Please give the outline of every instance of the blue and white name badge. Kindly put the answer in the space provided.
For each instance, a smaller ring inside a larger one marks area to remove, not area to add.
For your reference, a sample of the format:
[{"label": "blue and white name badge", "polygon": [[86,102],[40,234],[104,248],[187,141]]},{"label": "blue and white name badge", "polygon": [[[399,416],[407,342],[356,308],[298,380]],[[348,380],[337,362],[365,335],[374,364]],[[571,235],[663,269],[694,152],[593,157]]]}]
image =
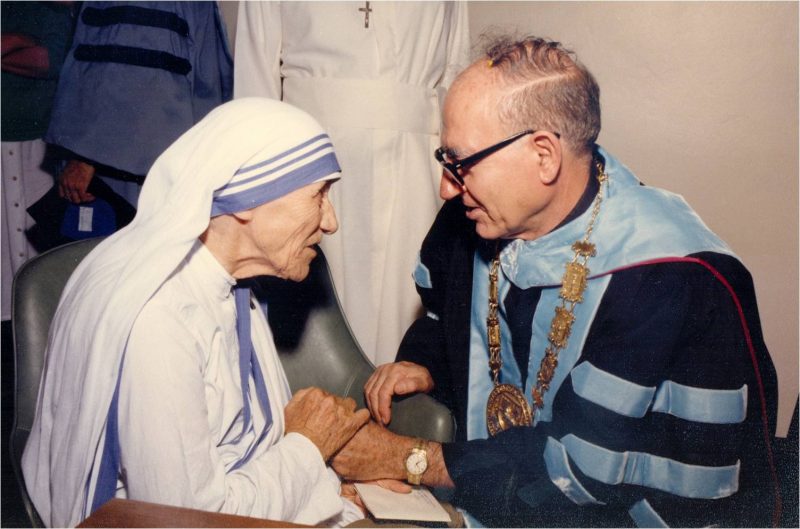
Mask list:
[{"label": "blue and white name badge", "polygon": [[90,202],[79,204],[69,204],[65,212],[60,231],[63,236],[76,240],[109,235],[117,229],[117,221],[115,212],[109,203],[102,199],[96,199]]}]

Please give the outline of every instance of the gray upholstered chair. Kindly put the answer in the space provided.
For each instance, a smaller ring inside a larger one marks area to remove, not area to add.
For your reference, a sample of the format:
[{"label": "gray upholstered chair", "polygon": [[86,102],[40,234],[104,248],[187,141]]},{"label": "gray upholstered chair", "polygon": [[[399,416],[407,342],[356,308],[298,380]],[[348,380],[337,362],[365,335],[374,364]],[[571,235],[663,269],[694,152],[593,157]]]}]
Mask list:
[{"label": "gray upholstered chair", "polygon": [[[309,386],[318,386],[340,395],[351,396],[363,407],[363,385],[374,368],[364,356],[351,334],[338,303],[325,259],[321,253],[312,264],[310,276],[304,283],[292,283],[270,278],[262,278],[255,283],[256,295],[269,306],[268,316],[279,352],[293,390]],[[10,444],[11,459],[28,515],[33,526],[42,526],[25,488],[20,468],[21,456],[32,425],[49,326],[64,286],[75,267],[98,243],[99,238],[74,243],[54,249],[31,260],[22,267],[14,279],[12,319],[15,357],[15,413]],[[423,394],[395,402],[391,428],[396,432],[440,441],[448,441],[454,437],[454,423],[448,409]]]},{"label": "gray upholstered chair", "polygon": [[[302,284],[270,277],[259,278],[253,289],[258,299],[267,305],[267,315],[281,359],[293,391],[310,386],[320,387],[332,393],[354,398],[360,407],[364,406],[363,386],[375,368],[364,355],[351,332],[340,307],[324,255],[320,251],[318,256],[312,263],[308,278]],[[416,395],[408,398],[395,400],[390,429],[398,433],[444,442],[452,440],[455,434],[455,421],[446,407],[426,395]]]},{"label": "gray upholstered chair", "polygon": [[9,446],[12,466],[16,475],[24,505],[33,527],[44,527],[25,489],[20,463],[23,451],[32,426],[50,323],[53,317],[62,291],[70,275],[80,261],[96,246],[100,239],[91,239],[53,249],[27,262],[16,274],[12,289],[12,323],[15,364],[14,399],[15,414]]}]

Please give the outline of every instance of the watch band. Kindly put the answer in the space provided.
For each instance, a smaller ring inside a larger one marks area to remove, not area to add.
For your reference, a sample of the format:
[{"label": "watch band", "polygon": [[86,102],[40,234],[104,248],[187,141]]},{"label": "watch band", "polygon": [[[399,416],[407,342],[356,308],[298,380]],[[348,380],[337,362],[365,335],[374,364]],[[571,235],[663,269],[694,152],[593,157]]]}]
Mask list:
[{"label": "watch band", "polygon": [[426,442],[421,439],[416,439],[415,444],[407,456],[405,463],[408,483],[414,485],[420,485],[422,476],[427,469],[428,464],[427,457],[427,451]]}]

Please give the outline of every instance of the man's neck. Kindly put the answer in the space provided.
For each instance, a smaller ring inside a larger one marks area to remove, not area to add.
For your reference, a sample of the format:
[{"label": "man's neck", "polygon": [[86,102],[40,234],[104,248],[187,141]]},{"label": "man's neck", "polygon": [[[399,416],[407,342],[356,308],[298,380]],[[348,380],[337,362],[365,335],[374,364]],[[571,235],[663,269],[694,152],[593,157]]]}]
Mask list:
[{"label": "man's neck", "polygon": [[599,190],[599,182],[597,179],[597,168],[595,167],[593,158],[589,158],[588,165],[586,163],[582,164],[581,173],[577,181],[582,182],[581,187],[575,186],[581,191],[577,199],[572,202],[573,206],[570,210],[555,227],[550,231],[553,231],[565,225],[574,220],[588,210]]},{"label": "man's neck", "polygon": [[593,159],[591,154],[585,157],[565,161],[558,179],[558,184],[560,188],[549,205],[549,211],[546,219],[541,222],[536,234],[532,237],[523,237],[526,239],[533,240],[546,235],[575,219],[588,209],[597,192],[596,178],[591,178],[596,172],[593,165]]}]

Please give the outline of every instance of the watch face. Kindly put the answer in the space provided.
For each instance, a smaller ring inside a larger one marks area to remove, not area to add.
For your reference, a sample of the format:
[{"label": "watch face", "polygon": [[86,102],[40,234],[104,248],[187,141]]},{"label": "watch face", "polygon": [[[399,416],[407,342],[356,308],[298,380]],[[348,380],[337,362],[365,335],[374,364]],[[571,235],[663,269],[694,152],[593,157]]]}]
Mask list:
[{"label": "watch face", "polygon": [[414,474],[420,474],[424,473],[427,468],[427,460],[426,456],[423,452],[417,451],[413,451],[406,460],[406,468],[409,473]]}]

